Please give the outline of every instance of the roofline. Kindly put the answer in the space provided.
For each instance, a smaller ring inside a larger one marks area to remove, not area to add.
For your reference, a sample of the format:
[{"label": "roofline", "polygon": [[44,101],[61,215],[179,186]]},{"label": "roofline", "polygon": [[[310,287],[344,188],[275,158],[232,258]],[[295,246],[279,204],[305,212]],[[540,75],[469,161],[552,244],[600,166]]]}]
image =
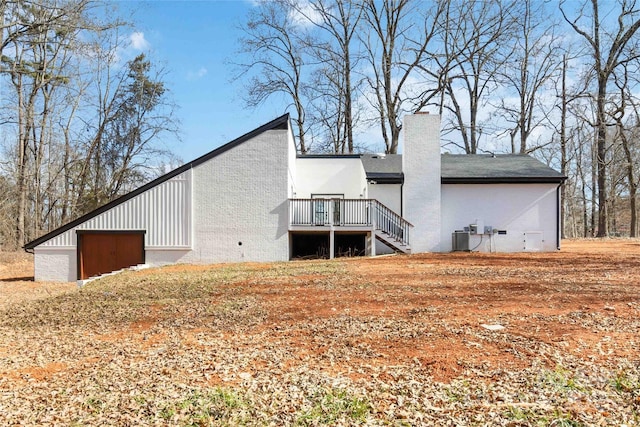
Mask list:
[{"label": "roofline", "polygon": [[566,176],[548,177],[541,177],[441,177],[441,184],[518,184],[525,183],[529,184],[540,183],[547,183],[562,184],[567,178]]},{"label": "roofline", "polygon": [[23,249],[27,250],[32,249],[41,244],[113,208],[162,183],[195,167],[269,130],[281,130],[290,129],[289,112],[235,139],[169,172],[134,190],[109,202],[82,216],[24,245]]},{"label": "roofline", "polygon": [[360,154],[297,154],[296,157],[300,159],[306,159],[304,158],[315,159],[334,159],[338,158],[338,159],[342,158],[351,159],[360,159],[362,155]]},{"label": "roofline", "polygon": [[377,184],[400,184],[404,183],[404,173],[367,173],[366,178],[369,183],[374,182]]}]

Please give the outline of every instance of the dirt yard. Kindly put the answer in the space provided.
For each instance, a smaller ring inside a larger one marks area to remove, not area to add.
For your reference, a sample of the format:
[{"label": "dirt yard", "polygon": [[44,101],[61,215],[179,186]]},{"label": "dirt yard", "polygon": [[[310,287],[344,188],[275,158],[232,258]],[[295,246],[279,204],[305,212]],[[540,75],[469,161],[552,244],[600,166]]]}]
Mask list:
[{"label": "dirt yard", "polygon": [[640,240],[593,241],[564,241],[562,252],[546,254],[435,254],[264,264],[177,266],[126,273],[96,281],[80,290],[73,284],[33,283],[31,260],[25,255],[0,254],[0,424],[35,425],[444,425],[565,426],[640,425]]}]

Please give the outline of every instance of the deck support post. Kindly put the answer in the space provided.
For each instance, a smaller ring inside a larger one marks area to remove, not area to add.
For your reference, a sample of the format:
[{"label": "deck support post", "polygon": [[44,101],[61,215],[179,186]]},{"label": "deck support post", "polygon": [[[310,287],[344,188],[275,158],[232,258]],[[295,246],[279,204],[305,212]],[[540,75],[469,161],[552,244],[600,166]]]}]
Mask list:
[{"label": "deck support post", "polygon": [[332,259],[335,257],[335,232],[333,226],[330,228],[329,237],[329,258]]},{"label": "deck support post", "polygon": [[375,230],[371,230],[368,234],[369,255],[372,257],[376,256],[376,243]]},{"label": "deck support post", "polygon": [[375,212],[373,208],[373,203],[369,201],[369,210],[371,213],[371,219],[370,244],[370,256],[372,257],[376,256],[376,231],[377,225]]}]

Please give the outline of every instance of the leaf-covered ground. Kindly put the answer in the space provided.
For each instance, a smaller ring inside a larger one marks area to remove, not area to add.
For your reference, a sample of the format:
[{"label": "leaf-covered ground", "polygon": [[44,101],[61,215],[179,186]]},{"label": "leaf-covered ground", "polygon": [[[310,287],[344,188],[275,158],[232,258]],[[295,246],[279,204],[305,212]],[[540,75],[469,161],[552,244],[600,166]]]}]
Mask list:
[{"label": "leaf-covered ground", "polygon": [[[640,241],[632,240],[564,242],[562,252],[545,254],[428,254],[328,261],[202,266],[176,266],[125,273],[96,281],[77,291],[74,284],[35,283],[28,280],[32,267],[27,257],[0,255],[0,425],[452,425],[557,426],[640,425]],[[498,330],[486,329],[486,325],[505,327]]]}]

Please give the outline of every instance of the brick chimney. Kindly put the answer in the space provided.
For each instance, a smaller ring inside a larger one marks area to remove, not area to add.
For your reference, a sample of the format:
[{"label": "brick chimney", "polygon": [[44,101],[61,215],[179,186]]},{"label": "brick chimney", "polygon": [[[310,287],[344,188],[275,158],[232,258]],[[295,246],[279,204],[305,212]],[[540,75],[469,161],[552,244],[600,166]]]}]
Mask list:
[{"label": "brick chimney", "polygon": [[427,252],[436,252],[440,251],[441,227],[441,165],[440,142],[440,116],[424,112],[404,116],[402,164],[404,176],[403,195],[403,215],[414,226],[410,234],[410,244],[412,253]]}]

